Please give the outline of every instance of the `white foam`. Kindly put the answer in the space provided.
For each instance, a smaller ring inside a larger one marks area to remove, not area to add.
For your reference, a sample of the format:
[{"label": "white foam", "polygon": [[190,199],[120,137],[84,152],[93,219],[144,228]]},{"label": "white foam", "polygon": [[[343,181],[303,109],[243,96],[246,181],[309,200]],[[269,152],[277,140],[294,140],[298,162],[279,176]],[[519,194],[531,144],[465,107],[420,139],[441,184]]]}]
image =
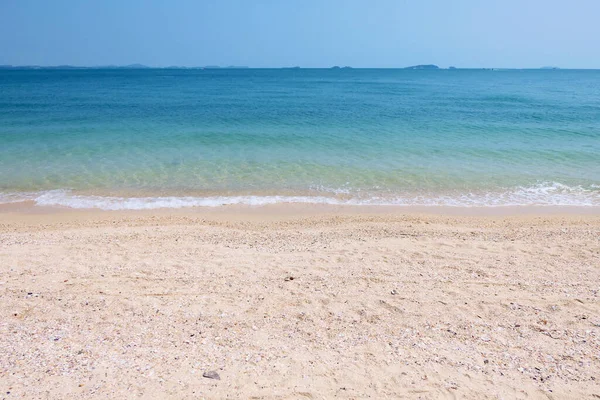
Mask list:
[{"label": "white foam", "polygon": [[283,203],[307,203],[330,204],[339,204],[335,198],[304,196],[223,196],[201,197],[113,197],[73,195],[66,191],[57,190],[43,193],[35,199],[36,205],[47,206],[64,206],[72,208],[97,208],[105,210],[142,210],[164,208],[209,207],[214,207],[240,204],[254,206]]},{"label": "white foam", "polygon": [[[330,195],[322,196],[220,196],[200,197],[188,196],[178,197],[174,196],[160,197],[121,197],[78,195],[66,190],[54,190],[42,192],[12,193],[0,193],[0,203],[12,203],[24,201],[33,201],[40,206],[58,206],[81,209],[124,210],[144,210],[164,208],[215,207],[230,205],[240,205],[257,206],[282,203],[298,203],[340,205],[417,206],[491,207],[514,206],[600,206],[600,185],[592,185],[586,188],[581,186],[571,187],[563,184],[550,182],[526,187],[518,187],[501,191],[482,193],[469,193],[441,195],[395,195],[360,197],[350,197],[350,192],[345,188]],[[331,194],[331,189],[325,190]],[[344,193],[344,197],[337,196]]]}]

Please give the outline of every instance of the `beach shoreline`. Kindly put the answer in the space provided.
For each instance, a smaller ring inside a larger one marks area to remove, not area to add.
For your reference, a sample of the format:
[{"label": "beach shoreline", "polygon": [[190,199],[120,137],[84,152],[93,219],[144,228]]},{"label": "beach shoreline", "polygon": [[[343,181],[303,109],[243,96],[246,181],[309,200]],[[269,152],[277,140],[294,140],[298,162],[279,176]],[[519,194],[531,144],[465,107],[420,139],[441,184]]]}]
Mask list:
[{"label": "beach shoreline", "polygon": [[224,218],[240,218],[257,216],[269,218],[273,216],[280,217],[344,215],[402,215],[484,217],[541,216],[591,216],[600,215],[600,206],[536,205],[467,206],[429,205],[340,205],[305,203],[282,203],[259,205],[236,204],[230,205],[169,208],[109,210],[96,208],[74,208],[62,206],[48,206],[38,205],[33,201],[23,201],[17,202],[0,204],[0,217],[17,219],[21,216],[26,219],[28,215],[54,215],[58,218],[78,215],[83,216],[100,216],[115,215],[119,216],[172,215],[190,216],[218,215]]},{"label": "beach shoreline", "polygon": [[[450,397],[471,398],[586,398],[600,394],[600,297],[600,213],[569,213],[563,209],[531,213],[454,215],[396,208],[284,205],[141,211],[94,211],[9,205],[0,209],[0,293],[2,297],[0,331],[0,388],[16,397],[122,398],[126,397],[163,398],[199,397],[314,398]],[[213,370],[221,380],[202,377]]]}]

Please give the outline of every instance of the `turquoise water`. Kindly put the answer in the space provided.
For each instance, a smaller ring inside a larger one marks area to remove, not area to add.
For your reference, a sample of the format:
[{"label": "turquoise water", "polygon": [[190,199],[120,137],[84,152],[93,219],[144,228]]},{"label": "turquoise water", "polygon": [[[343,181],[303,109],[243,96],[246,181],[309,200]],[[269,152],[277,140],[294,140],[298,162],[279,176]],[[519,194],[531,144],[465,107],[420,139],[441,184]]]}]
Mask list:
[{"label": "turquoise water", "polygon": [[106,208],[148,208],[241,203],[306,202],[364,204],[527,205],[531,204],[600,205],[600,71],[482,70],[441,70],[437,71],[330,69],[164,70],[0,70],[0,203],[34,199],[38,204]]}]

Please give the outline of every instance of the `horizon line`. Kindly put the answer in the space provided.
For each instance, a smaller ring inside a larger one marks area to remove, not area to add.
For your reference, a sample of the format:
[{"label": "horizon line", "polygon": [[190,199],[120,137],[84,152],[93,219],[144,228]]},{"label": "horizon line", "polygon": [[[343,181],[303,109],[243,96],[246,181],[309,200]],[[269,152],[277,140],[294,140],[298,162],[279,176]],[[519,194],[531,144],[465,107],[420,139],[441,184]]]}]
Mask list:
[{"label": "horizon line", "polygon": [[287,66],[279,66],[257,67],[242,65],[214,65],[209,64],[205,65],[187,66],[184,65],[154,66],[137,63],[132,64],[114,65],[74,65],[68,64],[48,65],[26,64],[22,65],[0,64],[0,70],[5,69],[394,69],[417,70],[450,70],[454,69],[469,70],[573,70],[598,70],[599,68],[590,67],[580,68],[565,68],[554,66],[528,67],[459,67],[454,66],[440,67],[434,64],[420,64],[407,66],[387,67],[354,67],[346,65],[338,65],[317,67]]}]

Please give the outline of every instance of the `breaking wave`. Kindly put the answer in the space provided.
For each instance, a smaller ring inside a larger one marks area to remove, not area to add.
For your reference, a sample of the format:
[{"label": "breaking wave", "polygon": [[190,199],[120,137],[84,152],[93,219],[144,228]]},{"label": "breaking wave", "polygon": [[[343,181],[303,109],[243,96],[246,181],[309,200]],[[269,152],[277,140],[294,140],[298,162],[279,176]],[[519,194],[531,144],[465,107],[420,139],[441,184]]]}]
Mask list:
[{"label": "breaking wave", "polygon": [[144,210],[164,208],[217,207],[231,205],[241,205],[256,206],[285,203],[296,203],[340,205],[421,206],[486,207],[517,206],[600,206],[600,185],[580,186],[571,187],[560,183],[541,183],[532,186],[507,189],[490,192],[418,195],[397,195],[391,194],[366,196],[362,191],[360,197],[352,195],[349,190],[337,191],[323,188],[323,195],[299,196],[267,196],[253,195],[196,197],[192,196],[129,197],[80,195],[68,190],[53,190],[41,192],[0,193],[0,203],[11,203],[31,201],[40,206],[54,206],[81,209],[126,210]]}]

